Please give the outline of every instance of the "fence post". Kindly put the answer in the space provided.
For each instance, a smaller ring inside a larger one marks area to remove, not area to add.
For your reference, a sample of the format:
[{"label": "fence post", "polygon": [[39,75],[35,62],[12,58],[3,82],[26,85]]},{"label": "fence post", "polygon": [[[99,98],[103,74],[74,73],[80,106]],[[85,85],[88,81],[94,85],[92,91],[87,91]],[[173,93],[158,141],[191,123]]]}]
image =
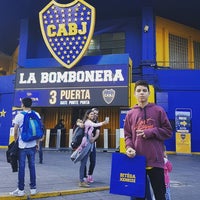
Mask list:
[{"label": "fence post", "polygon": [[48,129],[46,130],[45,143],[45,148],[49,148],[50,136],[50,129]]},{"label": "fence post", "polygon": [[120,129],[116,129],[116,149],[119,148],[120,144]]},{"label": "fence post", "polygon": [[56,142],[56,149],[59,149],[60,148],[61,136],[61,129],[57,129],[57,133]]},{"label": "fence post", "polygon": [[69,129],[69,148],[71,148],[71,143],[73,135],[73,129]]},{"label": "fence post", "polygon": [[108,149],[108,129],[104,129],[104,149]]}]

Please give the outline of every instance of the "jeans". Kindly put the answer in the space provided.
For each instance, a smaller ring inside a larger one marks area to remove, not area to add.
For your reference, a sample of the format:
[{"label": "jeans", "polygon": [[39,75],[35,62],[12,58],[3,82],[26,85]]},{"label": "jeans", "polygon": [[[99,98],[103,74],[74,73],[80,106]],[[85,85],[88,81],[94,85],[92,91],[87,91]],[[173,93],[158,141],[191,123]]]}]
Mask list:
[{"label": "jeans", "polygon": [[85,167],[86,167],[89,154],[91,153],[89,150],[88,152],[81,161],[80,164],[81,162],[79,172],[80,183],[81,182],[85,181],[84,180]]},{"label": "jeans", "polygon": [[[90,162],[89,167],[88,175],[93,175],[93,173],[96,163],[96,149],[95,145],[93,145],[92,150],[90,153],[89,158]],[[87,177],[87,167],[85,167],[84,177]]]},{"label": "jeans", "polygon": [[166,200],[171,200],[171,196],[170,193],[171,195],[170,191],[170,187],[166,187],[166,192],[165,197],[166,195]]},{"label": "jeans", "polygon": [[42,147],[43,143],[41,140],[39,143],[39,147],[38,151],[39,155],[39,163],[43,163],[43,151]]},{"label": "jeans", "polygon": [[35,163],[35,159],[36,147],[31,148],[19,149],[19,164],[18,181],[18,186],[19,190],[24,190],[25,182],[24,184],[25,174],[26,156],[28,160],[28,164],[30,175],[30,189],[36,189],[36,178]]}]

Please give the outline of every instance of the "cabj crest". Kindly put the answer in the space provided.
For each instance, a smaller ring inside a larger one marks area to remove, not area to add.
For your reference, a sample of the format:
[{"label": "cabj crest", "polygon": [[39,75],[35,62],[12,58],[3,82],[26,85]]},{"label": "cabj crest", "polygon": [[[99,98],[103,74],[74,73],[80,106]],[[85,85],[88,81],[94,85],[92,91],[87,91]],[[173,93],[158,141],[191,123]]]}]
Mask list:
[{"label": "cabj crest", "polygon": [[52,1],[45,7],[41,10],[39,14],[40,24],[42,35],[47,47],[55,59],[62,65],[67,68],[72,68],[84,55],[89,45],[94,32],[95,20],[95,9],[89,4],[82,0],[76,0],[68,4],[60,4],[54,1]]},{"label": "cabj crest", "polygon": [[102,91],[102,95],[104,100],[107,104],[111,104],[115,97],[115,90],[113,89],[105,89]]}]

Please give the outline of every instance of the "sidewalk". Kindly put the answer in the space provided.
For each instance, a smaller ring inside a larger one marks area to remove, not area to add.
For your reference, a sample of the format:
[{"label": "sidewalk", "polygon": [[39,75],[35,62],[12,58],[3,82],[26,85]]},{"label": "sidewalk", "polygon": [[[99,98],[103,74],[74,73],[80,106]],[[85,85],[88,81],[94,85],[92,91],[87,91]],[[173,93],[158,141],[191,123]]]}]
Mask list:
[{"label": "sidewalk", "polygon": [[[63,199],[72,200],[79,199],[84,200],[88,199],[103,200],[130,200],[130,198],[125,196],[110,194],[109,191],[110,173],[111,159],[112,153],[106,152],[97,152],[97,161],[94,174],[95,182],[91,184],[91,187],[86,189],[78,187],[79,175],[79,163],[75,164],[70,160],[71,151],[44,151],[44,163],[39,165],[37,153],[36,158],[37,189],[38,194],[34,196],[29,196],[29,177],[28,168],[26,165],[26,174],[25,189],[27,196],[19,198],[10,196],[9,192],[16,189],[17,181],[17,173],[12,172],[10,164],[6,162],[6,158],[5,154],[6,150],[0,148],[0,170],[1,168],[0,179],[1,183],[0,188],[0,199],[41,199],[46,198],[49,200],[65,200]],[[196,200],[200,199],[199,189],[200,187],[200,172],[199,168],[200,160],[200,156],[168,155],[173,165],[173,170],[171,174],[171,192],[173,200],[189,199]]]}]

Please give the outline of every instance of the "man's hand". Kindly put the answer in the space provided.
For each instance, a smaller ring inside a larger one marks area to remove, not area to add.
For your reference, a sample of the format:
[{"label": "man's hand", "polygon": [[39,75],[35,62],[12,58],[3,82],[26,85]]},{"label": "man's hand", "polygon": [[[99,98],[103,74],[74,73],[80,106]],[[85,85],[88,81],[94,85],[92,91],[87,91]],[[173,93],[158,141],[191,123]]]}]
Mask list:
[{"label": "man's hand", "polygon": [[136,152],[133,148],[129,147],[128,147],[126,151],[126,155],[131,158],[135,157],[136,153]]},{"label": "man's hand", "polygon": [[145,133],[144,135],[144,130],[136,130],[137,136],[137,137],[141,136],[139,137],[146,138]]}]

